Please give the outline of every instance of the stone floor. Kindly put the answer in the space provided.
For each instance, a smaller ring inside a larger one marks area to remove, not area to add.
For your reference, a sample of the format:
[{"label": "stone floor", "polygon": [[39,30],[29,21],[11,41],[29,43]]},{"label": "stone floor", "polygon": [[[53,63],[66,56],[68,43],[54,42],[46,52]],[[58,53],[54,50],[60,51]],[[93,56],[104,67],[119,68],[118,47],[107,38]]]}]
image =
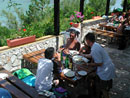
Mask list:
[{"label": "stone floor", "polygon": [[109,54],[115,65],[116,69],[116,73],[117,77],[114,79],[113,88],[110,93],[111,97],[112,98],[130,98],[130,47],[128,47],[124,50],[118,50],[116,46],[114,47],[106,46],[105,48]]},{"label": "stone floor", "polygon": [[113,87],[110,92],[110,94],[111,98],[130,98],[130,44],[126,49],[122,50],[118,50],[118,46],[114,44],[103,44],[99,43],[102,45],[103,45],[103,46],[109,54],[109,56],[110,56],[112,60],[115,65],[116,69],[116,73],[117,77],[114,79],[113,83]]}]

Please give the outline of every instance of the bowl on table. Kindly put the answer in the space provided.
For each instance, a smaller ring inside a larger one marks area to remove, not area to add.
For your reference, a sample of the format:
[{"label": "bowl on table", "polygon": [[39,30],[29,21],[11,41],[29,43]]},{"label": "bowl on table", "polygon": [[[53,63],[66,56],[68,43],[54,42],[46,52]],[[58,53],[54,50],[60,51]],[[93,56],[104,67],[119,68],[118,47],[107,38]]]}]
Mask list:
[{"label": "bowl on table", "polygon": [[87,74],[87,72],[82,70],[77,72],[79,73],[78,74],[81,76],[86,76]]},{"label": "bowl on table", "polygon": [[75,50],[69,50],[70,55],[72,56],[78,54],[79,54],[79,52]]},{"label": "bowl on table", "polygon": [[74,57],[72,58],[74,63],[81,64],[85,62],[86,63],[88,63],[89,60],[88,59],[84,57],[79,55],[74,55],[76,56],[72,56]]},{"label": "bowl on table", "polygon": [[71,78],[75,76],[75,72],[73,71],[69,71],[64,74],[67,78],[68,77]]}]

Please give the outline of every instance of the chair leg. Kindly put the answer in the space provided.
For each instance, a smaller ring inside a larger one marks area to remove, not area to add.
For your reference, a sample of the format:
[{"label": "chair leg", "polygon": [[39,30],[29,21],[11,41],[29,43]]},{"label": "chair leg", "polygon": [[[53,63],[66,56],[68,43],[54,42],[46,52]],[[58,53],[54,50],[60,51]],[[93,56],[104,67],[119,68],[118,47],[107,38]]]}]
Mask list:
[{"label": "chair leg", "polygon": [[108,46],[109,42],[109,37],[106,37],[106,43]]}]

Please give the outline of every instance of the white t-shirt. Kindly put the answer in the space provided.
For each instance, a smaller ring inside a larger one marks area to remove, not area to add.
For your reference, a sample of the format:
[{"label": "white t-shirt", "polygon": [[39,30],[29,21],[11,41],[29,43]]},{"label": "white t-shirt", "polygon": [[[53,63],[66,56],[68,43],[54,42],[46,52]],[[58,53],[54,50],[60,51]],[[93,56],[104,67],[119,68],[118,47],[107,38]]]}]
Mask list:
[{"label": "white t-shirt", "polygon": [[103,65],[102,66],[98,66],[97,69],[97,75],[101,78],[99,79],[105,80],[109,80],[115,77],[115,67],[110,58],[108,54],[103,47],[102,47],[97,43],[95,42],[91,48],[91,55],[94,60],[95,63],[103,63]]},{"label": "white t-shirt", "polygon": [[44,58],[43,58],[39,60],[38,63],[38,67],[36,75],[35,87],[38,92],[45,90],[50,90],[52,88],[53,74],[53,62],[51,60]]}]

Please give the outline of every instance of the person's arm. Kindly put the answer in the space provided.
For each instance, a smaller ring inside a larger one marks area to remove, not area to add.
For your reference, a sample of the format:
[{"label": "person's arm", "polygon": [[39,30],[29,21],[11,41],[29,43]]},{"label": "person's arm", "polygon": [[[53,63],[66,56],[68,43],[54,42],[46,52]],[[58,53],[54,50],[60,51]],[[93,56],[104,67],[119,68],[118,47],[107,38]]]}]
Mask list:
[{"label": "person's arm", "polygon": [[69,42],[70,38],[68,38],[65,46],[64,49],[67,49],[69,47],[70,43]]},{"label": "person's arm", "polygon": [[83,54],[81,53],[80,55],[86,58],[91,59],[92,59],[92,56],[89,54]]},{"label": "person's arm", "polygon": [[82,53],[82,51],[84,47],[84,46],[80,48],[79,53]]},{"label": "person's arm", "polygon": [[99,67],[97,66],[102,66],[104,64],[102,63],[87,63],[88,66]]}]

